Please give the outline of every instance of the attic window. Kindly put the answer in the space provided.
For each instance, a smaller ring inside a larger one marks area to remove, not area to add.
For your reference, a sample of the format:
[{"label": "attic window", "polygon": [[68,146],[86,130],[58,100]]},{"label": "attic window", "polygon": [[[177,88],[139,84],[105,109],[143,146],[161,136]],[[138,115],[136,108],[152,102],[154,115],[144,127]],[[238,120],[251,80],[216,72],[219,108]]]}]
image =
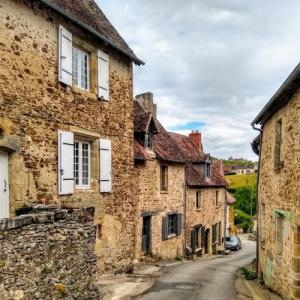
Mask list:
[{"label": "attic window", "polygon": [[0,140],[2,140],[4,138],[5,134],[4,130],[1,128],[0,129]]},{"label": "attic window", "polygon": [[205,177],[208,179],[212,178],[211,177],[211,164],[210,163],[206,163],[205,166]]},{"label": "attic window", "polygon": [[153,139],[151,133],[150,134],[149,132],[145,134],[145,141],[144,145],[146,149],[152,149],[153,147]]}]

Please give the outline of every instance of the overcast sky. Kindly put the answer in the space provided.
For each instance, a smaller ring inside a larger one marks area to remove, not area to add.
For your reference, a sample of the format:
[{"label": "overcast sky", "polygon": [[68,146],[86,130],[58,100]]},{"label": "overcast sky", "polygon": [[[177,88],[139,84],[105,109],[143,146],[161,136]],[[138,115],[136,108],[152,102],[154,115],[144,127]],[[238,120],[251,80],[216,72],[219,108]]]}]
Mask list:
[{"label": "overcast sky", "polygon": [[134,80],[134,94],[153,91],[155,101],[158,105],[158,117],[167,129],[186,134],[193,129],[198,129],[202,132],[205,151],[217,157],[227,158],[231,156],[258,159],[251,151],[250,143],[257,133],[251,129],[250,123],[298,63],[300,56],[300,38],[299,34],[300,14],[300,0],[281,1],[277,0],[254,0],[250,1],[240,0],[125,0],[97,0],[100,7],[140,59],[146,62],[145,66],[135,67]]}]

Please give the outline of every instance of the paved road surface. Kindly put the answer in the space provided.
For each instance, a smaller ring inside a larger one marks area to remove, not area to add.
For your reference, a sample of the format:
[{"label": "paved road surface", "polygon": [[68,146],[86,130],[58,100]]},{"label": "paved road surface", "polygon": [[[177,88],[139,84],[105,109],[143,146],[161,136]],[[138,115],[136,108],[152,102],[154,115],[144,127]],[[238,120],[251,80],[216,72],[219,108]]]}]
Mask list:
[{"label": "paved road surface", "polygon": [[233,286],[233,276],[238,268],[251,262],[255,257],[255,242],[243,240],[243,249],[228,256],[217,257],[213,259],[206,260],[195,262],[188,262],[178,266],[168,268],[164,274],[160,277],[156,283],[148,292],[148,293],[139,298],[143,300],[195,300],[235,300],[235,292]]}]

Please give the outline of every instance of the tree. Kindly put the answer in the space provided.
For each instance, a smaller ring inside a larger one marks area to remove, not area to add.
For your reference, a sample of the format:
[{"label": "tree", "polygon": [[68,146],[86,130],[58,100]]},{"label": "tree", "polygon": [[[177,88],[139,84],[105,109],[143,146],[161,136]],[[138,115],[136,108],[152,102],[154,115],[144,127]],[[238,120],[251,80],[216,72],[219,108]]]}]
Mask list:
[{"label": "tree", "polygon": [[237,187],[235,190],[234,196],[236,200],[235,207],[235,208],[244,212],[248,215],[252,216],[256,214],[256,189],[249,187],[243,186],[245,187]]},{"label": "tree", "polygon": [[242,228],[244,232],[246,232],[253,227],[253,224],[252,217],[244,212],[240,210],[236,209],[235,212],[235,216],[234,221],[236,226],[237,224],[237,227]]}]

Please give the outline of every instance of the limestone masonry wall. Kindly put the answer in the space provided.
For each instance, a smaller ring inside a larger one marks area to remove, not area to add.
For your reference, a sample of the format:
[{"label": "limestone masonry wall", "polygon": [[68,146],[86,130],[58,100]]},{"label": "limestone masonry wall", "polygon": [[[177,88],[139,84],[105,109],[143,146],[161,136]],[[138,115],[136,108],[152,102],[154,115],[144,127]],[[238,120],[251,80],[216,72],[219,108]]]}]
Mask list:
[{"label": "limestone masonry wall", "polygon": [[[300,91],[298,90],[286,106],[272,116],[263,126],[263,136],[262,143],[259,188],[259,202],[260,206],[259,213],[260,245],[260,252],[259,259],[260,271],[266,284],[274,290],[282,295],[286,299],[299,299],[300,295],[300,282],[299,282],[300,268],[300,169]],[[283,163],[280,168],[275,168],[274,163],[275,132],[276,122],[281,119],[282,121],[282,136],[281,159]],[[282,226],[277,226],[278,216],[282,218]]]},{"label": "limestone masonry wall", "polygon": [[[99,234],[96,243],[96,252],[99,266],[103,272],[112,269],[125,269],[131,265],[134,255],[134,219],[135,205],[132,194],[133,184],[133,117],[132,62],[125,56],[114,50],[84,30],[36,0],[13,0],[0,2],[0,128],[4,129],[5,137],[0,142],[0,149],[9,149],[9,184],[10,190],[9,201],[11,217],[15,216],[15,210],[28,203],[56,204],[75,208],[84,207],[95,207],[95,223],[99,225]],[[58,138],[58,130],[73,132],[76,138],[84,138],[91,142],[91,185],[89,189],[75,189],[72,195],[60,196],[57,192],[58,172],[57,168]],[[60,24],[73,33],[73,43],[90,54],[90,91],[85,91],[74,86],[67,87],[58,82],[58,30]],[[102,137],[112,141],[112,193],[99,193],[99,141]],[[105,51],[109,54],[109,69],[110,97],[109,101],[100,101],[97,96],[97,49]]]},{"label": "limestone masonry wall", "polygon": [[44,211],[40,208],[31,214],[25,215],[11,219],[0,219],[0,299],[22,299],[26,300],[37,299],[84,299],[88,300],[99,299],[99,291],[96,285],[97,263],[97,258],[94,252],[96,233],[96,228],[93,222],[94,209],[69,210],[54,208]]}]

